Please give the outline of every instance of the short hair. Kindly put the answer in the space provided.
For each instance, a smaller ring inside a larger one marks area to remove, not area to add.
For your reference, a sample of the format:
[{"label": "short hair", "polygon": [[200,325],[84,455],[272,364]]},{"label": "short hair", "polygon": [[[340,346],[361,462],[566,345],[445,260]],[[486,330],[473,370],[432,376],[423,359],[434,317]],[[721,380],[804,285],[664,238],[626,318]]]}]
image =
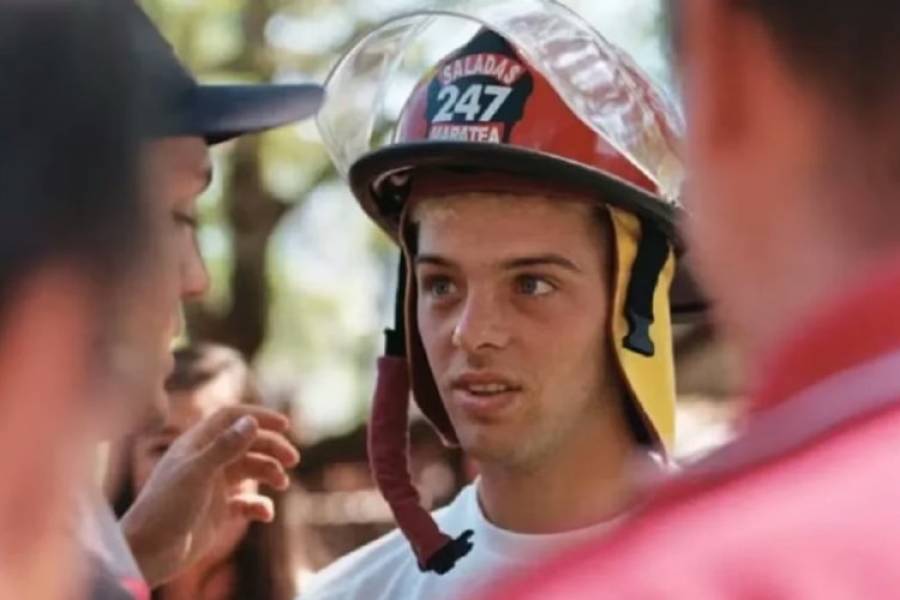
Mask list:
[{"label": "short hair", "polygon": [[235,402],[258,405],[263,403],[249,367],[242,355],[236,350],[226,346],[210,343],[197,343],[179,349],[174,352],[174,369],[165,382],[166,392],[175,392],[194,391],[221,377],[227,377],[233,381],[237,395]]},{"label": "short hair", "polygon": [[[900,2],[878,0],[725,0],[725,4],[753,15],[765,25],[789,62],[797,73],[808,76],[833,98],[853,109],[861,116],[870,115],[879,116],[892,109],[895,99],[900,96],[900,80],[897,76],[900,58],[897,46],[900,35]],[[670,0],[667,5],[674,44],[677,49],[679,34],[679,0]]]},{"label": "short hair", "polygon": [[132,265],[143,222],[136,188],[139,137],[131,40],[118,2],[102,0],[0,0],[0,314],[18,283],[47,263],[60,260],[84,270],[94,283],[106,285],[116,281],[115,274]]}]

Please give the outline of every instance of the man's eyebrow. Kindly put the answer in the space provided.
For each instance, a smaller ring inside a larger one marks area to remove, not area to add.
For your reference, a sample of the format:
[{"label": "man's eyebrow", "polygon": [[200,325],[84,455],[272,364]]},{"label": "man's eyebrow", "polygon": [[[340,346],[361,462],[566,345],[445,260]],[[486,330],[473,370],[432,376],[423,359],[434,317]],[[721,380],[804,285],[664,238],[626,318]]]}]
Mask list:
[{"label": "man's eyebrow", "polygon": [[574,262],[564,257],[557,254],[550,253],[545,254],[515,258],[503,261],[502,267],[507,270],[514,270],[532,267],[547,266],[557,266],[575,273],[582,273],[582,269],[577,266]]},{"label": "man's eyebrow", "polygon": [[454,262],[440,255],[434,254],[429,254],[418,254],[415,258],[415,262],[416,266],[426,264],[443,267],[451,267],[456,266]]},{"label": "man's eyebrow", "polygon": [[[556,266],[578,274],[584,272],[574,262],[557,254],[549,253],[540,255],[519,257],[506,260],[499,263],[500,268],[507,270],[515,270],[532,267],[543,266]],[[427,264],[442,267],[456,267],[457,265],[452,260],[440,255],[427,253],[418,255],[415,260],[415,265]]]}]

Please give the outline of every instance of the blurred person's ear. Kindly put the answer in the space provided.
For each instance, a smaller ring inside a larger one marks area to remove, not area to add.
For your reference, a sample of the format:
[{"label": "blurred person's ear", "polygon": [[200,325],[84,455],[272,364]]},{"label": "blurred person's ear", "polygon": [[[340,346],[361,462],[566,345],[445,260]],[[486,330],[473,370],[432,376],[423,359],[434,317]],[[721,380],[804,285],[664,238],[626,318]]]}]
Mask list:
[{"label": "blurred person's ear", "polygon": [[[796,82],[772,34],[760,20],[734,3],[717,0],[692,0],[678,3],[678,53],[691,139],[690,150],[706,157],[741,160],[762,152],[777,150],[792,142],[790,131],[803,117],[803,107],[810,105],[805,92]],[[784,124],[784,127],[771,127],[772,123]],[[798,127],[797,138],[802,137]]]},{"label": "blurred person's ear", "polygon": [[706,149],[725,147],[737,142],[748,125],[744,103],[753,101],[754,95],[747,93],[747,72],[750,68],[747,50],[747,21],[724,7],[720,0],[693,0],[679,3],[679,55],[681,74],[690,125],[695,143]]},{"label": "blurred person's ear", "polygon": [[90,465],[85,438],[89,433],[87,404],[91,401],[90,361],[94,311],[91,289],[73,273],[61,269],[47,268],[26,280],[7,301],[0,325],[0,479],[4,490],[0,502],[0,598],[55,598],[72,597],[73,582],[77,582],[81,573],[70,525],[72,504],[71,490],[82,481]]}]

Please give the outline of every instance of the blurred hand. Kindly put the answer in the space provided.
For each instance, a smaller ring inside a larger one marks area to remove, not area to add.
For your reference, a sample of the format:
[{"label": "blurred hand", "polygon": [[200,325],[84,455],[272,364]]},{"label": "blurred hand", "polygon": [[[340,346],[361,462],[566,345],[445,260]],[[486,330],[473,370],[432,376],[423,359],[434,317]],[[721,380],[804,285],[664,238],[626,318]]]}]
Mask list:
[{"label": "blurred hand", "polygon": [[236,516],[251,521],[270,522],[274,517],[274,508],[269,498],[239,485],[247,479],[280,490],[287,489],[289,482],[286,469],[299,463],[299,454],[283,435],[289,424],[285,417],[261,407],[240,405],[222,409],[178,438],[161,459],[134,504],[121,520],[122,529],[146,580],[153,587],[161,585],[195,563],[212,545],[219,529]]}]

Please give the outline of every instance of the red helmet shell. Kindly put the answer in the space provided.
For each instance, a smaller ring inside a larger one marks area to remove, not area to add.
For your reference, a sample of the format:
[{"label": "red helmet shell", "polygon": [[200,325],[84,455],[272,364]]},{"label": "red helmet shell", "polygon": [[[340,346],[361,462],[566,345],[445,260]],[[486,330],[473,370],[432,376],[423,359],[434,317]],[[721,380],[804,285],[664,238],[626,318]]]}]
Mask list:
[{"label": "red helmet shell", "polygon": [[[399,217],[405,202],[404,175],[417,167],[476,168],[566,184],[587,190],[605,202],[653,220],[680,247],[673,228],[678,205],[663,198],[656,183],[597,129],[577,116],[547,78],[502,36],[484,28],[468,43],[437,65],[414,90],[402,110],[392,142],[359,158],[350,168],[350,185],[366,211],[393,239],[399,239]],[[667,106],[650,81],[624,58],[616,66],[616,78],[590,94],[594,102],[615,107],[608,116],[614,120],[618,138],[629,135],[629,143],[642,140],[641,135],[653,128],[672,148],[678,138]],[[599,62],[595,68],[611,68]],[[399,193],[392,193],[399,184]]]},{"label": "red helmet shell", "polygon": [[395,143],[404,143],[434,141],[506,144],[567,159],[612,175],[654,194],[658,191],[653,182],[605,139],[572,112],[548,81],[511,47],[505,39],[485,29],[468,44],[440,65],[413,93],[402,114]]}]

